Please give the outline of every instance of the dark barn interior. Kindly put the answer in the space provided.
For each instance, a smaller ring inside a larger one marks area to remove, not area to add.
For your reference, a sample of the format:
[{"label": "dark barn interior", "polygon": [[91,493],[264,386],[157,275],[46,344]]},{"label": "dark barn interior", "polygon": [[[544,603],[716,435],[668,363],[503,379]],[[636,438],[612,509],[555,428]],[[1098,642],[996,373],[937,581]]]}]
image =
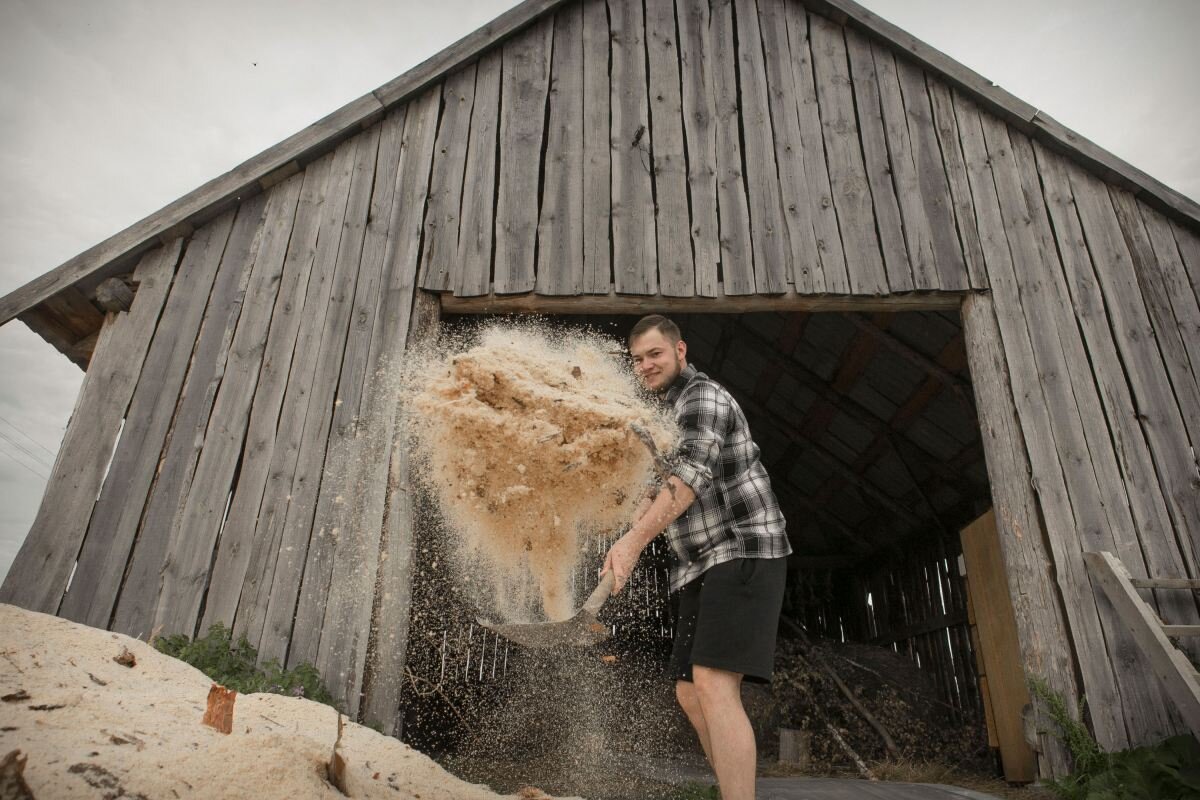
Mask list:
[{"label": "dark barn interior", "polygon": [[[771,313],[674,315],[689,346],[689,361],[725,385],[743,407],[784,511],[793,548],[783,626],[811,638],[879,645],[907,656],[928,674],[955,718],[983,722],[983,703],[971,631],[959,531],[990,508],[990,492],[960,320],[952,311],[888,313]],[[446,726],[447,713],[430,713],[448,702],[478,710],[481,699],[503,692],[506,672],[528,655],[475,625],[466,600],[447,617],[444,600],[454,580],[427,565],[416,574],[409,656],[411,686],[406,699],[404,739],[438,752],[453,749],[458,732],[476,724],[464,718]],[[608,610],[617,632],[607,651],[638,655],[650,666],[668,652],[672,628],[663,561],[659,550],[632,583],[632,597]],[[622,340],[636,316],[554,316],[553,325],[586,326]],[[425,537],[423,563],[439,562],[435,537]],[[438,598],[438,614],[422,615],[423,596]],[[449,316],[442,323],[451,326],[479,318]],[[581,571],[581,594],[587,588],[588,563]],[[605,545],[595,544],[597,560]]]}]

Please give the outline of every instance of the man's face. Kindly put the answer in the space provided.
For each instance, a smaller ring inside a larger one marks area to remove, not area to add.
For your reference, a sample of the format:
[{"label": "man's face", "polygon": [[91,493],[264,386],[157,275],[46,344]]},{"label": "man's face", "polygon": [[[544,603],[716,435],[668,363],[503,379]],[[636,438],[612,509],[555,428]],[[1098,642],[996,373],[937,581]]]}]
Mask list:
[{"label": "man's face", "polygon": [[653,329],[631,340],[630,350],[634,363],[635,371],[647,389],[653,392],[665,392],[686,365],[686,345],[682,340],[674,344],[660,331]]}]

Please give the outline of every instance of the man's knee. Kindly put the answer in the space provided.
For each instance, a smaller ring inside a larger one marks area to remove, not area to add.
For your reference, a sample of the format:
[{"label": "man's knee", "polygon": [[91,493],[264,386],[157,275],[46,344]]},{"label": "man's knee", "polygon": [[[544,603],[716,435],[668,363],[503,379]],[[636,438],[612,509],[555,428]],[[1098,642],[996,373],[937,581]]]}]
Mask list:
[{"label": "man's knee", "polygon": [[676,683],[676,697],[680,706],[689,717],[700,713],[699,697],[694,683],[689,681],[679,680]]},{"label": "man's knee", "polygon": [[713,668],[693,665],[693,690],[697,701],[702,702],[714,700],[740,700],[740,685],[743,676],[739,673]]}]

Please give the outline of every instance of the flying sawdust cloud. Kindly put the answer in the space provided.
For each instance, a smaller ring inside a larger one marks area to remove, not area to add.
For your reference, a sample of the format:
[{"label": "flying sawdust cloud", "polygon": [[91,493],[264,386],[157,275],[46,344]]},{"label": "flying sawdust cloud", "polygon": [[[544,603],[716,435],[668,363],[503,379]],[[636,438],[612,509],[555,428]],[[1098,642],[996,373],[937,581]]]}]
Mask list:
[{"label": "flying sawdust cloud", "polygon": [[471,332],[441,336],[436,344],[411,362],[405,378],[408,431],[416,447],[419,478],[438,503],[463,566],[490,590],[490,609],[509,621],[527,621],[539,615],[554,620],[568,618],[575,610],[572,579],[585,537],[611,532],[630,522],[637,503],[655,475],[655,460],[639,433],[648,435],[660,453],[669,453],[679,436],[672,418],[640,391],[634,376],[620,358],[621,343],[590,331],[553,329],[546,321],[490,322]]}]

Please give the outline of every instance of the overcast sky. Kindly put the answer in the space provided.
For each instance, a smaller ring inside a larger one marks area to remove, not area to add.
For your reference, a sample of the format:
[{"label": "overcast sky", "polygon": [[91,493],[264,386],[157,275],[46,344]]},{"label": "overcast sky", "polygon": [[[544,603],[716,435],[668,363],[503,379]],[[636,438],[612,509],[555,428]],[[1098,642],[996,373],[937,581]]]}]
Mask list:
[{"label": "overcast sky", "polygon": [[[206,0],[0,0],[0,295],[4,295],[346,103],[376,88],[514,5],[507,0],[342,0]],[[1200,50],[1193,39],[1200,26],[1200,2],[1192,0],[859,0],[867,7],[1184,194],[1200,199]],[[0,328],[0,576],[5,574],[32,521],[78,391],[83,373],[17,321]]]}]

